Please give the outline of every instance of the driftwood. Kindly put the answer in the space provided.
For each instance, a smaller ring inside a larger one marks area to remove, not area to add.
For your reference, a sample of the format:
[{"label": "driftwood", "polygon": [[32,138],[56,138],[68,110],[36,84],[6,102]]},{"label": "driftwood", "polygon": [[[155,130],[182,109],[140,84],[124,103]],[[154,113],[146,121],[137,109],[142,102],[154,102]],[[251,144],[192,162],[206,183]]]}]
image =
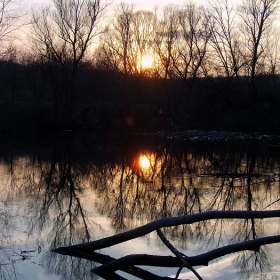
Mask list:
[{"label": "driftwood", "polygon": [[[260,247],[267,244],[280,243],[280,235],[260,238],[230,245],[215,249],[206,253],[195,256],[187,256],[177,250],[163,235],[160,228],[187,224],[213,219],[258,219],[280,217],[280,210],[272,211],[212,211],[185,216],[166,218],[155,221],[135,229],[109,237],[86,243],[74,245],[66,247],[60,247],[51,251],[65,255],[74,256],[91,260],[103,264],[91,271],[105,279],[125,279],[113,272],[118,270],[122,270],[135,276],[141,279],[171,279],[167,277],[160,277],[134,266],[139,265],[166,267],[178,267],[179,269],[176,278],[178,277],[182,268],[187,267],[196,275],[198,279],[203,279],[193,268],[193,266],[206,265],[211,261],[222,256],[236,252],[247,250],[255,251],[259,251]],[[116,259],[97,253],[93,251],[112,246],[147,234],[156,230],[159,236],[166,246],[174,253],[175,257],[167,256],[135,255],[131,255]],[[149,277],[146,273],[150,273]]]}]

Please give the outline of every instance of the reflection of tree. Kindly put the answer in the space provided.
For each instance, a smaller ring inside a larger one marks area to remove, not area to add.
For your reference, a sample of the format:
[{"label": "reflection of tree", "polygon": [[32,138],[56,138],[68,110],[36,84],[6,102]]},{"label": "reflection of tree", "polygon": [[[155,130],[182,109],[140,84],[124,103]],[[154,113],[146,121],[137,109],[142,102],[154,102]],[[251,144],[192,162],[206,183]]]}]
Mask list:
[{"label": "reflection of tree", "polygon": [[[86,172],[73,158],[73,153],[69,144],[63,149],[56,144],[52,150],[51,161],[42,161],[40,153],[35,154],[32,162],[33,172],[27,175],[28,180],[24,187],[26,192],[31,194],[31,199],[28,200],[28,206],[25,215],[29,233],[31,238],[34,238],[34,233],[36,233],[37,242],[41,243],[45,238],[51,243],[51,247],[74,244],[78,241],[86,242],[90,240],[97,225],[90,223],[89,214],[84,208],[83,201],[83,192],[86,191],[86,187],[82,181],[82,172]],[[83,279],[93,279],[89,272],[86,276],[85,272],[91,264],[87,261],[76,259],[67,259],[47,254],[48,255],[44,255],[43,261],[47,266],[47,271],[57,273],[64,276],[62,279],[76,279],[83,274]],[[69,261],[69,266],[64,265]]]},{"label": "reflection of tree", "polygon": [[[155,159],[149,171],[137,173],[127,167],[133,161],[130,155],[126,157],[126,162],[112,168],[120,173],[116,176],[118,183],[111,177],[110,186],[114,191],[109,201],[116,206],[110,208],[110,217],[118,217],[119,225],[119,231],[135,227],[143,222],[171,216],[186,215],[198,212],[220,209],[225,210],[259,210],[267,206],[275,195],[275,185],[277,178],[273,173],[274,160],[263,161],[263,158],[267,158],[267,151],[263,150],[258,143],[251,143],[249,148],[245,145],[223,145],[220,150],[214,150],[212,146],[202,147],[197,144],[187,145],[181,149],[166,146],[155,150],[150,157]],[[264,226],[259,220],[249,219],[241,222],[235,221],[233,227],[239,229],[235,235],[227,231],[231,223],[221,220],[210,223],[206,221],[200,222],[195,225],[180,225],[165,230],[165,234],[173,240],[183,237],[181,244],[186,250],[188,246],[186,240],[195,242],[199,240],[204,243],[201,247],[209,248],[221,246],[226,243],[241,242],[262,237],[265,233]],[[251,272],[268,268],[269,258],[265,246],[258,252],[239,254],[236,264],[242,272],[242,265],[251,263],[255,265]],[[115,186],[120,186],[117,192]],[[241,255],[243,263],[239,261]],[[116,214],[111,213],[116,209]],[[261,189],[265,186],[265,192]]]},{"label": "reflection of tree", "polygon": [[[69,141],[62,145],[57,144],[47,153],[40,151],[31,156],[21,158],[21,164],[26,164],[19,173],[17,164],[20,160],[17,156],[5,158],[5,167],[14,179],[9,182],[11,188],[25,190],[28,207],[25,213],[30,233],[36,233],[38,240],[43,240],[45,233],[52,247],[66,246],[87,241],[97,236],[92,234],[98,226],[91,221],[89,212],[86,207],[85,196],[91,195],[94,210],[111,219],[111,226],[115,232],[121,232],[164,217],[188,215],[211,210],[261,210],[267,207],[277,207],[279,195],[279,154],[273,147],[269,150],[256,142],[249,145],[226,142],[221,144],[209,143],[187,142],[183,145],[174,141],[155,141],[146,149],[146,143],[124,144],[120,142],[109,145],[103,144],[99,147],[97,142],[95,149],[88,148],[82,153],[83,148],[75,146]],[[268,233],[270,224],[254,219],[248,219],[243,221],[201,221],[195,224],[173,226],[165,229],[164,234],[178,247],[188,251],[194,245],[199,250],[212,249],[230,243],[237,243],[256,239]],[[264,270],[269,262],[268,249],[264,246],[260,252],[237,254],[236,265],[240,271],[249,266],[251,272]],[[66,258],[46,256],[50,271],[62,272]],[[143,152],[152,161],[150,170],[139,169],[137,158]],[[67,275],[86,269],[86,263],[72,258],[72,263]],[[277,229],[273,229],[277,235]],[[21,180],[17,174],[21,175]]]},{"label": "reflection of tree", "polygon": [[[40,181],[39,188],[33,187],[32,192],[41,194],[32,208],[34,212],[30,213],[35,218],[32,222],[32,226],[30,230],[33,231],[36,227],[41,233],[50,221],[52,221],[53,227],[49,237],[52,241],[54,246],[61,242],[71,244],[80,239],[85,240],[90,240],[91,236],[88,225],[88,221],[79,196],[83,193],[83,188],[79,167],[73,163],[72,154],[68,146],[63,152],[63,154],[59,154],[56,146],[53,150],[52,161],[48,164],[43,165],[38,157],[38,161],[42,172],[40,176],[43,181]],[[60,238],[64,236],[68,238]]]},{"label": "reflection of tree", "polygon": [[[270,257],[268,251],[266,247],[262,247],[258,252],[242,252],[241,255],[237,257],[237,263],[240,267],[240,271],[245,272],[241,275],[245,279],[250,276],[250,271],[255,271],[264,272],[269,269]],[[254,150],[255,148],[253,144],[248,151],[246,159],[246,183],[244,186],[244,192],[247,197],[246,207],[250,212],[259,208],[259,203],[262,202],[260,196],[256,199],[254,196],[254,187],[255,169],[257,169],[258,164],[255,151]],[[233,242],[237,240],[243,242],[251,239],[255,240],[259,237],[264,235],[264,227],[263,223],[257,222],[254,218],[243,221],[243,223],[240,222],[239,230],[233,238]]]},{"label": "reflection of tree", "polygon": [[[30,258],[29,251],[19,251],[17,247],[18,243],[17,237],[16,239],[13,233],[22,231],[18,227],[17,223],[18,215],[16,211],[14,211],[14,204],[13,200],[20,194],[20,179],[22,175],[19,171],[21,163],[19,158],[13,153],[8,153],[4,155],[0,162],[1,177],[0,180],[1,189],[0,212],[0,280],[6,280],[18,279],[19,275],[16,269],[16,264],[19,262],[24,261]],[[21,242],[21,248],[28,246]]]},{"label": "reflection of tree", "polygon": [[122,229],[120,230],[125,229],[124,216],[125,211],[125,207],[127,203],[125,196],[124,198],[125,192],[123,192],[124,174],[125,170],[125,166],[122,166],[121,169],[121,173],[119,183],[119,194],[117,198],[116,199],[116,207],[115,209],[116,213],[113,218],[113,225],[117,230]]},{"label": "reflection of tree", "polygon": [[15,228],[12,222],[13,221],[13,217],[9,212],[8,203],[6,202],[1,201],[0,208],[0,233],[1,231],[0,238],[0,278],[1,280],[5,280],[16,279],[17,275],[12,259],[13,252],[12,251],[9,247],[9,245],[13,243],[12,239],[10,236],[10,232],[14,230],[15,230]]},{"label": "reflection of tree", "polygon": [[[249,211],[263,209],[265,204],[267,204],[268,193],[273,190],[269,187],[273,185],[273,176],[265,174],[263,174],[266,168],[264,164],[261,156],[257,157],[257,153],[258,145],[252,143],[249,149],[236,153],[228,153],[228,159],[219,158],[219,163],[216,158],[210,158],[212,163],[215,167],[212,172],[213,176],[219,177],[217,181],[221,184],[213,195],[213,199],[208,210],[219,209],[228,210],[241,209],[245,209]],[[242,276],[247,280],[251,272],[263,272],[269,268],[270,257],[266,247],[262,247],[259,252],[242,252],[236,259],[236,266],[243,272]],[[237,231],[230,241],[231,243],[242,242],[253,240],[265,235],[264,224],[252,218],[242,221],[235,221]],[[227,241],[223,234],[228,226],[224,221],[216,221],[212,229],[209,233],[208,247],[216,243],[219,247]],[[261,191],[260,185],[265,186],[266,192]],[[207,176],[212,176],[210,171]]]},{"label": "reflection of tree", "polygon": [[64,256],[59,256],[54,254],[54,253],[49,252],[44,256],[43,261],[43,263],[46,264],[46,271],[49,273],[54,273],[61,276],[60,280],[79,279],[87,280],[90,279],[95,279],[98,277],[93,276],[91,272],[90,274],[89,268],[94,268],[94,263],[93,263],[89,261],[72,257],[68,258]]}]

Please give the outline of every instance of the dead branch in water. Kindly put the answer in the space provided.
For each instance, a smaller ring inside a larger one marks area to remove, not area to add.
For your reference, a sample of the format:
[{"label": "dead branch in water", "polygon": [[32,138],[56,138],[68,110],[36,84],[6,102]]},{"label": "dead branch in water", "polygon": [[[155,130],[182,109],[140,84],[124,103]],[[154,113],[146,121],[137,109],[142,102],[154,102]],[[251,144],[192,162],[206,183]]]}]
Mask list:
[{"label": "dead branch in water", "polygon": [[212,211],[190,215],[184,216],[164,218],[159,220],[154,221],[143,226],[109,237],[86,243],[79,244],[66,247],[60,247],[51,251],[56,252],[62,254],[67,254],[67,251],[71,250],[88,251],[93,251],[112,246],[132,239],[137,238],[150,233],[158,229],[158,228],[176,226],[184,224],[191,224],[197,222],[213,219],[258,219],[280,217],[280,210],[272,210],[270,211]]},{"label": "dead branch in water", "polygon": [[[137,268],[133,270],[136,265],[141,265],[165,267],[179,267],[176,278],[178,277],[182,268],[187,267],[196,275],[198,279],[202,279],[200,275],[193,269],[193,266],[206,265],[213,260],[228,254],[246,250],[255,251],[259,251],[260,247],[267,244],[280,243],[280,235],[264,237],[239,243],[224,246],[200,255],[189,257],[178,251],[165,237],[159,228],[177,226],[183,224],[191,224],[197,222],[213,219],[259,219],[280,217],[280,210],[272,210],[270,211],[212,211],[185,216],[165,218],[147,224],[132,230],[109,237],[86,243],[65,247],[60,247],[51,251],[66,255],[74,256],[82,258],[89,259],[104,264],[92,270],[94,273],[108,279],[106,276],[113,273],[118,270],[122,270],[130,273],[134,275],[137,274]],[[118,259],[107,260],[109,262],[99,261],[94,251],[121,243],[147,234],[156,230],[159,236],[166,246],[174,253],[176,257],[166,256],[132,255],[126,256]],[[148,279],[171,279],[155,276]],[[145,274],[145,271],[139,269],[139,273]],[[140,277],[137,278],[146,279]]]},{"label": "dead branch in water", "polygon": [[164,235],[160,229],[157,229],[157,233],[160,238],[165,245],[170,249],[173,254],[181,260],[182,264],[179,269],[176,275],[176,278],[174,279],[178,279],[180,273],[183,268],[183,267],[187,267],[190,270],[196,275],[198,279],[202,280],[201,276],[194,270],[192,266],[188,263],[184,257],[186,257],[187,256],[177,250],[167,239]]}]

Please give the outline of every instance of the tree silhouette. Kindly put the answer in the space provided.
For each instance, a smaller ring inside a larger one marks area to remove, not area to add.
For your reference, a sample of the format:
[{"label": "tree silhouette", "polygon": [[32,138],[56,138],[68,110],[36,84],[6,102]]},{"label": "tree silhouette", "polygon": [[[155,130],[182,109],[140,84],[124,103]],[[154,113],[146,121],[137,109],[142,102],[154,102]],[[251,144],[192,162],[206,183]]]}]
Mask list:
[{"label": "tree silhouette", "polygon": [[32,15],[32,48],[38,55],[44,58],[46,62],[61,66],[61,75],[65,89],[66,96],[64,101],[69,115],[75,107],[75,102],[77,102],[77,92],[75,89],[75,80],[79,70],[80,65],[89,49],[102,30],[99,24],[106,7],[109,5],[99,0],[74,1],[76,0],[65,1],[60,0],[52,0],[52,6],[48,6],[38,9],[34,9]]}]

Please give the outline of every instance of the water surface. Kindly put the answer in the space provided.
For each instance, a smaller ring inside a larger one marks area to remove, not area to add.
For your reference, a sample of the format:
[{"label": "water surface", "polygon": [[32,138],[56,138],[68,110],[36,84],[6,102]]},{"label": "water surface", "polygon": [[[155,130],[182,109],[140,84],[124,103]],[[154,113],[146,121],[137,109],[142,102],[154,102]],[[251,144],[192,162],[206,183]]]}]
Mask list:
[{"label": "water surface", "polygon": [[[272,210],[279,209],[280,201],[280,140],[276,137],[261,137],[238,139],[197,137],[194,132],[191,137],[165,137],[132,134],[126,135],[110,133],[100,136],[86,134],[80,135],[63,134],[55,137],[1,135],[0,152],[0,175],[1,196],[0,207],[1,245],[0,249],[1,279],[101,279],[89,271],[100,264],[82,259],[51,253],[49,249],[91,241],[141,226],[149,222],[166,217],[185,215],[214,210]],[[191,256],[227,245],[267,236],[279,234],[279,219],[248,219],[246,220],[213,220],[187,225],[183,225],[165,229],[164,234],[175,247],[185,254]],[[204,279],[280,279],[279,244],[263,246],[259,252],[243,252],[225,256],[212,262],[206,267],[194,267]],[[130,254],[172,255],[154,232],[143,237],[115,246],[98,251],[116,258]],[[141,267],[146,270],[157,275],[175,277],[177,270],[158,267]],[[180,278],[196,279],[192,273],[184,269]],[[137,279],[131,275],[120,273],[126,279]]]}]

